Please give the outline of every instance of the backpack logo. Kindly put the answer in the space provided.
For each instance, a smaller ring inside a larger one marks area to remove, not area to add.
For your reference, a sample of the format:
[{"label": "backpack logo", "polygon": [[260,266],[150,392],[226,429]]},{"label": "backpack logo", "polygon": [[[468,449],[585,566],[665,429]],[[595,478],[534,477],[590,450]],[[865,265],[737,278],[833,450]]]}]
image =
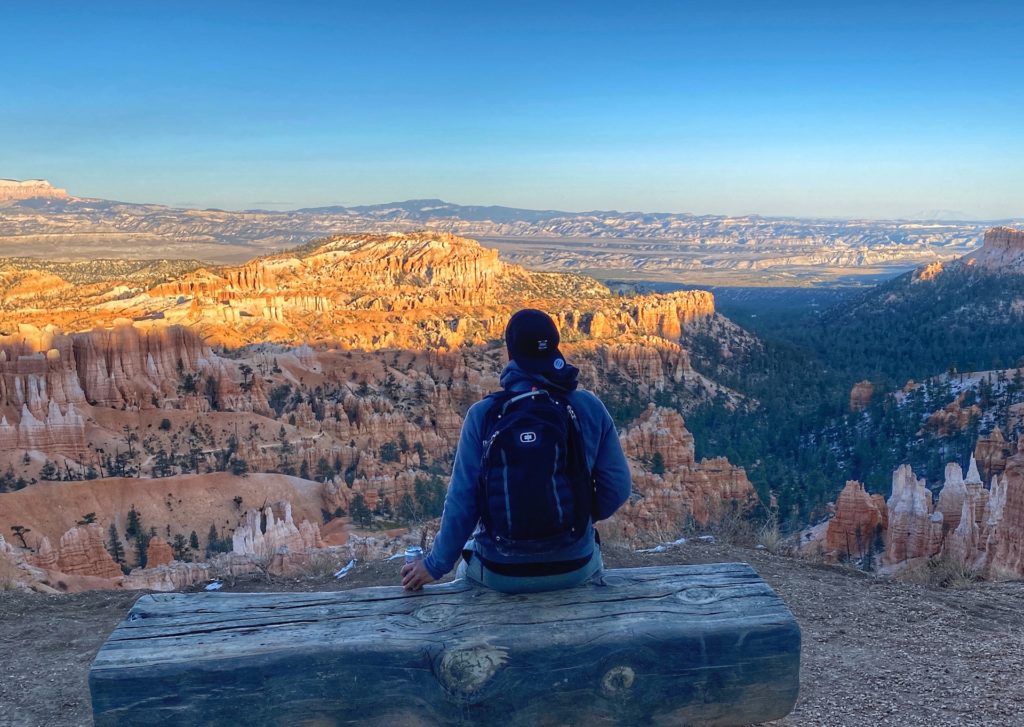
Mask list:
[{"label": "backpack logo", "polygon": [[519,438],[522,443],[532,443],[536,441],[537,437],[536,432],[522,432]]}]

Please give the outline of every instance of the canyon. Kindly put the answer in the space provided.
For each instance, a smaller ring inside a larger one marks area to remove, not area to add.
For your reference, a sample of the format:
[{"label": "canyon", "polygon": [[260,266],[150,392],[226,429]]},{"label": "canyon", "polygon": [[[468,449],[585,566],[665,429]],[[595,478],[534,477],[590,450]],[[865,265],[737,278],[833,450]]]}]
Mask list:
[{"label": "canyon", "polygon": [[[622,438],[635,479],[634,499],[604,528],[628,542],[648,543],[688,522],[705,525],[725,513],[752,509],[757,497],[743,470],[718,457],[696,462],[693,442],[680,412],[716,397],[735,402],[742,397],[693,370],[683,340],[693,326],[720,325],[711,294],[699,291],[619,297],[594,280],[571,274],[535,273],[501,261],[495,251],[446,233],[338,237],[240,266],[192,270],[148,286],[125,280],[72,285],[30,270],[10,287],[0,312],[0,516],[5,532],[5,572],[12,587],[65,590],[124,588],[177,589],[208,580],[255,572],[296,573],[317,563],[384,558],[436,526],[463,416],[470,405],[497,387],[505,353],[499,342],[508,315],[527,304],[552,311],[563,333],[562,350],[623,423]],[[673,407],[646,405],[657,398]]]}]

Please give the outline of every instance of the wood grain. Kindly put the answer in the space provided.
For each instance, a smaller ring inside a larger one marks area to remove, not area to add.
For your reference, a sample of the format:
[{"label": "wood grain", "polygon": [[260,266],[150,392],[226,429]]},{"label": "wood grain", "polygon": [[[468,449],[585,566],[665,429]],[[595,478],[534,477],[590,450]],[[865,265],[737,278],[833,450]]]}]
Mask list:
[{"label": "wood grain", "polygon": [[800,631],[791,613],[778,596],[744,563],[606,570],[605,586],[590,585],[551,593],[506,595],[457,581],[410,594],[395,586],[326,593],[162,594],[142,596],[98,653],[89,675],[96,725],[245,724],[249,725],[438,724],[566,725],[577,724],[739,725],[779,718],[791,710],[798,693]]}]

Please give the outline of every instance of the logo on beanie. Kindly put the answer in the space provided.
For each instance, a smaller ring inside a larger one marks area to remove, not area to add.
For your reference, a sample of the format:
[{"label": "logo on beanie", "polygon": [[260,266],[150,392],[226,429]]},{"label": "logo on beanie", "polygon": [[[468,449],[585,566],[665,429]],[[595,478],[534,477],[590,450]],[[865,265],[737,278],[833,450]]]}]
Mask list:
[{"label": "logo on beanie", "polygon": [[553,361],[553,365],[556,370],[561,370],[565,365],[564,359],[558,358]]},{"label": "logo on beanie", "polygon": [[537,341],[537,351],[546,351],[548,348],[548,339],[542,339]]}]

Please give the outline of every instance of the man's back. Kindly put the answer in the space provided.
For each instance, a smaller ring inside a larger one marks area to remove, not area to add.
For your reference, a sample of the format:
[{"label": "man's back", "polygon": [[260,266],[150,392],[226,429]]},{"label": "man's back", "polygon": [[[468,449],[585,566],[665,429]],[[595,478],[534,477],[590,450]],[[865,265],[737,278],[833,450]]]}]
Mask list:
[{"label": "man's back", "polygon": [[[538,552],[518,553],[513,549],[500,549],[486,531],[481,531],[481,468],[484,452],[484,437],[496,398],[486,398],[471,407],[463,424],[445,504],[441,527],[430,554],[423,563],[424,572],[411,576],[413,569],[403,569],[405,587],[416,588],[449,572],[466,547],[475,551],[474,559],[483,571],[513,577],[517,573],[564,573],[578,566],[580,571],[596,556],[600,564],[599,552],[595,547],[592,522],[610,517],[628,498],[631,490],[631,477],[612,419],[600,399],[591,392],[577,388],[578,370],[565,362],[558,350],[558,333],[549,317],[538,311],[526,311],[515,314],[505,332],[511,359],[499,379],[504,392],[525,393],[534,389],[548,391],[571,406],[578,420],[585,464],[591,480],[589,516],[579,535],[571,542]],[[507,487],[514,488],[519,484],[511,480]],[[517,319],[526,319],[524,325],[517,325]]]}]

